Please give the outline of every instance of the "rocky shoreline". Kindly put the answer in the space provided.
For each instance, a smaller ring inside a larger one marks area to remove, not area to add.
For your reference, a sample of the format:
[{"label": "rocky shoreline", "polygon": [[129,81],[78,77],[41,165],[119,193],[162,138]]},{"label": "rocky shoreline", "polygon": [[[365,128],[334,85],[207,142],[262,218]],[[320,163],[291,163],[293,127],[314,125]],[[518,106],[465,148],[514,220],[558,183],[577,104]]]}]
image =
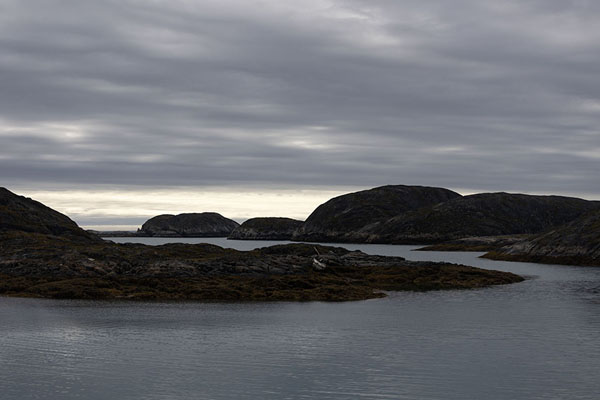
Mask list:
[{"label": "rocky shoreline", "polygon": [[[251,251],[238,251],[207,244],[171,244],[159,246],[150,246],[138,244],[118,244],[106,241],[77,243],[63,238],[46,235],[16,232],[3,234],[0,255],[0,295],[35,297],[86,299],[198,300],[207,301],[307,301],[311,300],[330,301],[360,300],[385,296],[383,291],[412,290],[470,289],[523,281],[520,276],[505,272],[485,270],[467,266],[442,263],[408,261],[400,257],[375,256],[336,247],[295,244],[273,246]],[[314,270],[313,261],[318,251],[319,258],[327,267],[323,270]]]},{"label": "rocky shoreline", "polygon": [[526,239],[531,235],[503,235],[501,236],[493,236],[471,237],[464,238],[426,246],[415,250],[420,251],[453,251],[476,252],[488,252],[495,251],[505,246],[512,245]]}]

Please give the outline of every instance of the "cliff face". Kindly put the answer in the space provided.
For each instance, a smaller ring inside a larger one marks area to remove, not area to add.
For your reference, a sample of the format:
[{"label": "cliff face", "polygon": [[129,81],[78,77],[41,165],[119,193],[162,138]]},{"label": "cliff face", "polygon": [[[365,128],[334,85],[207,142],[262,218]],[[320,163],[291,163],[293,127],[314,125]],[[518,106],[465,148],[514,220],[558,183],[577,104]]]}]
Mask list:
[{"label": "cliff face", "polygon": [[367,242],[396,243],[431,243],[457,239],[472,236],[488,236],[538,233],[573,220],[590,211],[600,208],[600,203],[581,199],[557,196],[538,196],[519,194],[497,193],[484,193],[457,198],[440,204],[411,211],[372,225],[360,232]]},{"label": "cliff face", "polygon": [[228,239],[245,240],[290,240],[296,230],[302,226],[303,222],[298,220],[287,218],[266,217],[264,218],[253,218],[246,221],[238,227],[229,235]]},{"label": "cliff face", "polygon": [[366,236],[362,232],[368,225],[386,220],[402,213],[423,207],[429,206],[461,197],[458,193],[442,188],[415,186],[393,185],[395,186],[385,186],[340,196],[332,199],[318,207],[308,218],[304,224],[294,235],[294,240],[343,242],[354,241],[365,241]]},{"label": "cliff face", "polygon": [[485,257],[494,259],[520,261],[563,264],[600,266],[600,210],[596,210],[566,224],[528,239],[486,254]]},{"label": "cliff face", "polygon": [[239,224],[232,220],[228,219],[217,213],[206,212],[204,213],[190,213],[175,215],[160,215],[152,218],[145,222],[142,227],[138,232],[139,235],[144,236],[183,237],[227,237]]},{"label": "cliff face", "polygon": [[102,240],[95,235],[85,231],[77,226],[77,224],[66,216],[34,200],[21,196],[15,194],[4,188],[0,188],[0,233],[13,232],[26,232],[65,237],[85,241],[97,241]]}]

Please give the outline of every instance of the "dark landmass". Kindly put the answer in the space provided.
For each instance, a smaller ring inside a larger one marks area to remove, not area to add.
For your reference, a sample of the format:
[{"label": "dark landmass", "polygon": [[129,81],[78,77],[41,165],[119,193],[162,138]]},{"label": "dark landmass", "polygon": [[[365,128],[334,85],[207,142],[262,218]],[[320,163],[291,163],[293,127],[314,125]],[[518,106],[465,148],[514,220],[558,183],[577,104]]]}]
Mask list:
[{"label": "dark landmass", "polygon": [[253,218],[246,221],[234,230],[228,237],[228,239],[243,240],[291,240],[295,231],[303,225],[303,221],[286,218],[265,217],[263,218]]},{"label": "dark landmass", "polygon": [[587,214],[562,226],[541,234],[536,235],[528,239],[487,253],[483,257],[497,260],[531,262],[551,264],[560,264],[590,266],[600,266],[600,210]]},{"label": "dark landmass", "polygon": [[[214,236],[227,236],[231,239],[262,240],[289,240],[307,242],[404,244],[440,244],[429,250],[451,250],[490,251],[512,243],[509,238],[491,240],[482,238],[473,243],[473,237],[493,237],[537,234],[569,222],[587,213],[600,208],[600,202],[560,196],[543,196],[502,193],[486,193],[464,196],[443,188],[395,185],[380,187],[336,197],[319,206],[304,223],[286,218],[254,218],[247,221],[241,226],[214,213],[170,215],[165,215],[152,218],[135,234],[126,233],[125,236],[203,237]],[[118,233],[100,232],[103,237],[122,235]],[[205,223],[209,215],[219,220]]]},{"label": "dark landmass", "polygon": [[461,198],[459,194],[447,189],[439,188],[418,186],[390,185],[340,196],[334,198],[319,206],[307,219],[294,235],[293,239],[300,241],[343,242],[368,242],[369,234],[362,232],[370,225],[393,217],[408,211],[444,202],[454,198]]},{"label": "dark landmass", "polygon": [[316,300],[329,301],[358,300],[385,296],[383,290],[418,290],[465,289],[520,282],[523,278],[510,273],[486,270],[455,264],[407,261],[399,257],[372,256],[339,248],[316,246],[328,268],[317,272],[312,266],[315,246],[303,244],[280,245],[247,252],[237,251],[206,244],[191,245],[173,244],[158,246],[107,243],[75,246],[69,241],[38,234],[14,234],[3,236],[0,261],[0,295],[63,298],[108,299],[200,300]]},{"label": "dark landmass", "polygon": [[166,237],[227,237],[240,224],[217,213],[209,212],[202,213],[187,213],[176,215],[165,214],[154,217],[145,222],[135,236]]},{"label": "dark landmass", "polygon": [[102,241],[95,235],[83,230],[73,221],[66,216],[38,202],[26,197],[17,195],[4,188],[0,188],[0,234],[5,232],[18,231],[51,235],[59,235],[73,241],[93,242]]},{"label": "dark landmass", "polygon": [[411,211],[370,227],[368,230],[370,242],[395,243],[435,243],[473,236],[490,236],[538,233],[573,220],[588,212],[600,208],[600,203],[576,198],[557,196],[541,196],[501,193],[483,193],[455,199],[433,206]]},{"label": "dark landmass", "polygon": [[488,252],[500,249],[505,246],[514,244],[530,237],[532,235],[505,235],[501,236],[469,237],[441,243],[430,245],[415,250],[418,251],[456,251],[479,252]]},{"label": "dark landmass", "polygon": [[[467,196],[455,196],[445,201],[436,196],[427,198],[433,204],[418,206],[418,201],[411,203],[416,209],[405,209],[398,214],[387,218],[382,218],[383,212],[362,222],[348,222],[346,214],[351,215],[355,211],[362,213],[364,208],[378,210],[377,202],[384,204],[394,200],[378,196],[370,197],[371,202],[365,202],[359,197],[347,195],[336,199],[337,208],[329,206],[327,202],[318,208],[299,231],[311,233],[294,235],[294,239],[301,238],[306,241],[329,241],[363,243],[404,244],[435,244],[470,237],[535,234],[571,221],[590,211],[600,208],[600,202],[560,196],[542,196],[502,193],[485,193]],[[409,198],[413,200],[412,187],[407,190]],[[309,226],[316,226],[320,229],[313,229]]]},{"label": "dark landmass", "polygon": [[[103,240],[81,229],[69,219],[37,202],[3,191],[2,212],[8,218],[0,220],[0,295],[63,298],[114,299],[197,300],[356,300],[383,296],[382,290],[431,290],[476,288],[522,281],[521,277],[513,274],[445,263],[414,262],[398,257],[373,256],[336,247],[295,244],[275,246],[244,252],[207,244],[169,244],[161,246],[150,246],[139,244],[118,244]],[[313,263],[317,252],[322,263],[327,267],[323,270],[314,270]]]}]

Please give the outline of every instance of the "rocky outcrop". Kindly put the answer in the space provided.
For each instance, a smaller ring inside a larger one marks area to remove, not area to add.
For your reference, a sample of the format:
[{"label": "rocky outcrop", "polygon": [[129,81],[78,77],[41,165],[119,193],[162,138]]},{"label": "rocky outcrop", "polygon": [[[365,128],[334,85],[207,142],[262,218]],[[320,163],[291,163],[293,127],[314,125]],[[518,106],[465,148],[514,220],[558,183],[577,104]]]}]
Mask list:
[{"label": "rocky outcrop", "polygon": [[228,237],[228,239],[243,240],[290,240],[296,230],[302,226],[303,221],[288,218],[270,217],[253,218],[246,221],[234,230]]},{"label": "rocky outcrop", "polygon": [[202,213],[187,213],[176,215],[165,214],[154,217],[145,222],[138,232],[138,236],[177,237],[227,237],[235,229],[240,225],[236,222],[224,217],[218,213],[208,212]]},{"label": "rocky outcrop", "polygon": [[416,186],[393,185],[395,186],[386,186],[344,195],[334,198],[319,206],[308,218],[294,236],[294,240],[334,242],[365,242],[368,236],[362,232],[369,225],[380,222],[409,211],[445,202],[449,200],[462,197],[457,193],[443,188]]},{"label": "rocky outcrop", "polygon": [[361,230],[356,236],[367,242],[376,243],[435,243],[474,236],[490,236],[538,233],[573,220],[592,210],[600,208],[600,203],[576,198],[557,196],[542,196],[502,193],[483,193],[454,199],[436,205],[407,212],[384,221],[378,222]]},{"label": "rocky outcrop", "polygon": [[[268,247],[251,251],[239,251],[206,244],[172,244],[160,246],[149,246],[137,244],[118,244],[107,242],[91,245],[83,245],[46,235],[22,233],[18,235],[0,236],[0,295],[93,299],[104,298],[189,300],[336,300],[358,300],[385,296],[382,290],[416,290],[465,289],[520,282],[522,278],[511,273],[486,270],[455,264],[408,261],[400,257],[375,256],[333,247],[292,244]],[[317,251],[326,267],[317,271],[312,264]]]},{"label": "rocky outcrop", "polygon": [[600,210],[596,210],[564,225],[516,243],[488,253],[483,257],[500,260],[534,262],[557,264],[600,266]]},{"label": "rocky outcrop", "polygon": [[99,237],[78,227],[76,223],[66,216],[32,199],[17,195],[4,188],[0,188],[0,232],[20,231],[25,232],[67,237],[73,240],[88,241],[97,241],[101,240]]},{"label": "rocky outcrop", "polygon": [[[386,296],[382,290],[420,290],[463,289],[518,282],[523,278],[510,273],[484,270],[455,264],[408,261],[400,257],[374,256],[341,248],[298,244],[276,246],[243,252],[207,244],[171,244],[160,246],[150,246],[139,244],[118,244],[103,240],[80,229],[66,217],[34,201],[3,191],[0,206],[0,295],[98,299],[103,298],[193,300],[355,300]],[[317,254],[322,265],[316,270],[313,263]]]}]

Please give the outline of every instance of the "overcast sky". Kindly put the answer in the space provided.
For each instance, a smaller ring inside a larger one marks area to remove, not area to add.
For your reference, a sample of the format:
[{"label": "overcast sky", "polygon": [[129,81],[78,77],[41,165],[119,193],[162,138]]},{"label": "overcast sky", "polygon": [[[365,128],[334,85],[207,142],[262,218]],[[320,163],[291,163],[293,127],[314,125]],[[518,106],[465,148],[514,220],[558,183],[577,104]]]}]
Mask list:
[{"label": "overcast sky", "polygon": [[[243,219],[260,213],[304,217],[315,206],[335,194],[387,184],[417,184],[446,187],[463,192],[500,191],[567,194],[600,199],[600,1],[542,0],[495,1],[475,0],[254,1],[148,0],[0,0],[0,186],[44,200],[83,223],[136,223],[143,216],[162,211],[215,211],[222,204],[233,218]],[[76,193],[81,211],[66,207],[70,194]],[[135,209],[136,202],[153,198],[156,207]],[[106,207],[116,195],[134,200]],[[268,201],[251,203],[259,193],[268,195]]]}]

